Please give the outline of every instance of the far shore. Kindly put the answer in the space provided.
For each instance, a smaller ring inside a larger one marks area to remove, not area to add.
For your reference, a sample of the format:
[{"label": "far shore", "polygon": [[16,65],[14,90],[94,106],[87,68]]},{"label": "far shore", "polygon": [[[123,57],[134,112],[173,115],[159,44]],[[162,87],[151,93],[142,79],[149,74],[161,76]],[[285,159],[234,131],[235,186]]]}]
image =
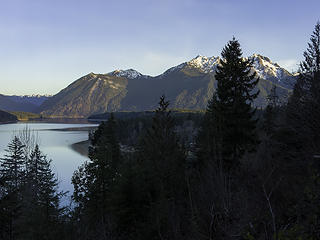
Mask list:
[{"label": "far shore", "polygon": [[9,124],[17,123],[19,121],[7,121],[3,122],[0,122],[0,125]]},{"label": "far shore", "polygon": [[[86,119],[45,119],[37,120],[39,119],[35,120],[27,120],[0,122],[0,125],[10,124],[19,123],[19,122],[24,123],[55,123],[60,124],[58,123],[65,124],[93,124],[93,122],[86,121],[88,120]],[[88,157],[89,140],[85,140],[85,141],[78,142],[70,145],[71,148],[78,153],[82,155]],[[96,130],[98,126],[98,123],[97,126],[91,126],[75,127],[56,129],[44,129],[42,130],[57,131],[66,132],[79,131],[83,131],[88,132]]]},{"label": "far shore", "polygon": [[69,128],[53,129],[47,129],[45,130],[56,131],[91,131],[96,130],[97,126],[92,126],[88,127],[77,127]]},{"label": "far shore", "polygon": [[24,120],[19,120],[19,122],[23,122],[38,123],[59,123],[74,124],[78,124],[76,123],[83,124],[92,123],[90,120],[89,122],[87,118],[32,118],[30,119],[26,119],[28,120],[22,119]]}]

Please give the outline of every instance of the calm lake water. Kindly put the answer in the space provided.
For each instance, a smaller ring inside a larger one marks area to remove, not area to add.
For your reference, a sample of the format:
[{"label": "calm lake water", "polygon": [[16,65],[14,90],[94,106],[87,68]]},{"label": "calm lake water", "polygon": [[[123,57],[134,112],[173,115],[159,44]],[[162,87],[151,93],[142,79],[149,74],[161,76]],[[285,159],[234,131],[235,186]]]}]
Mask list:
[{"label": "calm lake water", "polygon": [[[13,124],[8,124],[0,125],[0,157],[3,157],[7,146],[14,136],[27,127],[37,135],[41,151],[46,155],[48,159],[52,159],[52,169],[57,175],[59,182],[59,189],[65,191],[70,191],[69,196],[72,194],[73,188],[71,181],[72,174],[83,162],[87,160],[87,157],[81,155],[72,149],[71,145],[78,142],[83,141],[88,139],[88,131],[57,131],[53,129],[77,128],[82,127],[98,126],[94,124],[79,124],[45,123],[17,123]],[[67,199],[62,200],[66,203]]]}]

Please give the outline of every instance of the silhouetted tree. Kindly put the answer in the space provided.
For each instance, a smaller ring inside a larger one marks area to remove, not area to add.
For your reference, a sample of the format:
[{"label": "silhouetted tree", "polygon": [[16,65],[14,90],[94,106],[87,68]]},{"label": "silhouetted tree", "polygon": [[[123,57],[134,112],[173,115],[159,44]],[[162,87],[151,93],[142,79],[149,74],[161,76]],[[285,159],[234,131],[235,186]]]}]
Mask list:
[{"label": "silhouetted tree", "polygon": [[157,109],[153,118],[152,125],[143,139],[138,152],[138,158],[142,171],[142,176],[144,184],[144,193],[146,198],[149,211],[147,212],[145,226],[149,226],[144,231],[144,239],[178,239],[182,233],[183,219],[182,217],[185,198],[184,195],[186,187],[185,182],[185,157],[184,152],[178,141],[178,138],[175,132],[175,125],[174,120],[171,115],[171,111],[168,109],[169,103],[162,95]]},{"label": "silhouetted tree", "polygon": [[252,61],[248,59],[243,58],[239,42],[234,37],[224,48],[221,54],[222,59],[216,70],[217,89],[212,99],[208,104],[203,131],[208,133],[202,134],[205,136],[203,142],[200,136],[200,147],[205,149],[210,152],[215,149],[213,156],[219,155],[222,161],[221,163],[227,170],[239,164],[240,159],[246,151],[251,151],[256,148],[258,141],[256,130],[257,119],[254,116],[256,111],[252,107],[253,100],[258,96],[259,91],[253,91],[259,80],[256,77],[255,73],[251,74]]},{"label": "silhouetted tree", "polygon": [[112,222],[111,217],[111,207],[110,203],[115,186],[119,178],[119,169],[121,162],[121,157],[120,148],[116,138],[115,127],[115,120],[112,113],[107,122],[100,125],[91,138],[91,145],[89,148],[89,156],[90,160],[81,166],[74,174],[72,178],[72,182],[74,186],[74,191],[73,198],[77,204],[76,212],[78,212],[80,219],[82,216],[82,225],[84,222],[84,230],[89,227],[88,236],[81,236],[84,237],[95,237],[98,239],[106,239],[110,231]]},{"label": "silhouetted tree", "polygon": [[319,185],[319,176],[320,170],[318,161],[320,145],[320,89],[320,22],[317,22],[308,44],[307,50],[304,53],[304,61],[300,62],[299,76],[294,88],[293,93],[289,100],[287,108],[286,124],[297,143],[294,150],[294,154],[290,153],[290,160],[296,158],[295,167],[301,171],[300,175],[295,178],[300,179],[300,186],[304,193],[298,196],[297,199],[303,199],[297,202],[297,206],[293,215],[297,220],[289,232],[291,239],[318,239],[320,236],[319,221],[320,223],[319,214],[320,210],[319,205],[320,200]]},{"label": "silhouetted tree", "polygon": [[64,193],[58,191],[58,181],[51,169],[51,160],[48,160],[44,154],[40,150],[38,144],[36,144],[27,161],[27,168],[25,180],[22,192],[23,196],[23,200],[22,202],[24,206],[22,212],[23,219],[22,224],[24,228],[24,237],[32,239],[43,239],[44,235],[48,239],[54,239],[57,232],[57,229],[63,209],[59,207],[60,200]]},{"label": "silhouetted tree", "polygon": [[5,238],[10,239],[15,239],[18,234],[18,228],[17,224],[21,211],[21,201],[22,197],[20,191],[23,183],[24,177],[25,169],[23,150],[24,146],[21,142],[18,137],[14,137],[12,141],[8,145],[4,158],[0,158],[0,178],[2,179],[1,194],[1,202],[2,214],[1,218],[4,218],[5,225],[4,226],[4,232]]},{"label": "silhouetted tree", "polygon": [[315,27],[306,51],[304,53],[304,61],[300,62],[299,77],[294,88],[293,94],[289,101],[287,117],[289,123],[299,136],[302,142],[307,143],[303,145],[310,154],[315,154],[319,152],[320,142],[320,124],[318,120],[320,116],[320,94],[319,96],[320,88],[320,22],[318,22]]}]

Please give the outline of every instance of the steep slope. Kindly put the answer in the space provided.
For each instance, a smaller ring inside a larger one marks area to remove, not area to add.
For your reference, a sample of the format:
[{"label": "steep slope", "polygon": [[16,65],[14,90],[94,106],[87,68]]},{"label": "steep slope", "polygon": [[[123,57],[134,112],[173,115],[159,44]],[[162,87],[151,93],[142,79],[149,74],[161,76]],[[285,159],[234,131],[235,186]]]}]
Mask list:
[{"label": "steep slope", "polygon": [[204,73],[200,71],[197,68],[193,69],[188,64],[184,64],[170,69],[160,76],[141,79],[139,78],[129,82],[127,87],[128,91],[127,95],[121,103],[121,106],[119,110],[141,111],[154,109],[157,105],[160,97],[163,93],[171,102],[171,106],[175,108],[179,108],[200,109],[205,107],[208,99],[213,95],[214,75]]},{"label": "steep slope", "polygon": [[[165,94],[171,102],[171,106],[175,108],[200,109],[205,109],[208,101],[211,97],[216,87],[215,74],[216,68],[220,61],[220,57],[210,57],[198,56],[188,62],[179,65],[168,70],[160,76],[145,78],[142,80],[138,78],[134,81],[129,81],[128,86],[128,93],[121,103],[121,108],[118,110],[132,110],[139,111],[153,109],[156,107],[159,96]],[[260,55],[254,55],[249,58],[253,61],[252,72],[256,72],[257,76],[260,80],[257,87],[260,91],[260,96],[255,100],[255,105],[259,107],[264,107],[267,103],[267,97],[273,86],[277,86],[277,92],[281,100],[285,101],[290,93],[296,77],[277,64],[272,63],[269,59]]]},{"label": "steep slope", "polygon": [[126,87],[128,82],[127,78],[114,76],[105,74],[97,74],[91,73],[74,82],[42,104],[40,108],[43,112],[44,115],[55,117],[84,117],[94,113],[98,113],[106,111],[114,111],[120,108],[120,102],[127,92]]},{"label": "steep slope", "polygon": [[[126,70],[117,70],[107,74],[97,74],[91,73],[79,79],[48,100],[41,106],[42,114],[57,117],[86,117],[92,114],[100,113],[110,111],[141,111],[154,109],[157,105],[158,100],[160,95],[165,94],[170,101],[173,108],[204,109],[215,90],[216,86],[215,73],[217,65],[221,62],[220,57],[211,57],[197,56],[196,58],[169,69],[161,75],[154,77],[144,75],[132,69]],[[282,100],[285,100],[289,94],[295,81],[295,76],[263,56],[255,54],[249,57],[253,62],[253,66],[252,71],[255,71],[260,79],[257,88],[261,90],[258,98],[255,102],[256,106],[263,107],[267,104],[266,98],[273,86],[277,86],[277,92]]]}]

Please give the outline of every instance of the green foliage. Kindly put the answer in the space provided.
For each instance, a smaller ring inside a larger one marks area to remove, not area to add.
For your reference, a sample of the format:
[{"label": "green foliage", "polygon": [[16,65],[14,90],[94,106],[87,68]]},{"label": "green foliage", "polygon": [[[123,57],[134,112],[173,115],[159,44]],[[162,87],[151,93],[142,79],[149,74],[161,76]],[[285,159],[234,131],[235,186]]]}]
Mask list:
[{"label": "green foliage", "polygon": [[47,160],[40,150],[37,144],[29,156],[25,155],[25,149],[31,146],[23,145],[18,137],[14,137],[6,150],[7,154],[1,159],[0,170],[0,213],[0,221],[3,225],[0,229],[0,236],[4,239],[54,239],[55,234],[60,221],[63,209],[59,209],[59,202],[62,195],[57,189],[58,183],[50,167],[51,161]]},{"label": "green foliage", "polygon": [[23,148],[25,147],[21,142],[19,138],[15,136],[11,143],[8,144],[8,148],[5,151],[8,153],[3,157],[5,158],[1,158],[1,165],[0,163],[1,169],[1,175],[6,179],[7,193],[9,193],[17,191],[23,182],[24,170],[24,161]]},{"label": "green foliage", "polygon": [[241,158],[246,151],[253,151],[258,144],[258,140],[256,132],[256,125],[257,121],[254,117],[256,111],[252,109],[252,102],[258,96],[259,91],[253,92],[259,80],[255,78],[255,74],[250,74],[252,61],[242,59],[242,53],[239,42],[233,38],[225,47],[222,52],[222,58],[221,65],[217,67],[216,78],[218,82],[216,92],[208,105],[204,124],[200,144],[210,156],[215,156],[216,160],[221,157],[223,161],[218,164],[223,164],[226,169],[230,169],[238,165]]},{"label": "green foliage", "polygon": [[311,154],[318,154],[320,143],[320,124],[318,120],[320,116],[320,98],[319,94],[320,88],[320,22],[318,22],[315,27],[306,51],[304,53],[304,61],[301,62],[300,67],[300,73],[299,78],[294,88],[293,94],[288,103],[287,116],[287,121],[297,133],[304,144],[305,150]]},{"label": "green foliage", "polygon": [[[83,232],[83,237],[90,237],[103,238],[102,231],[115,237],[130,239],[159,239],[163,237],[173,239],[178,238],[181,234],[182,221],[181,217],[185,195],[185,157],[183,149],[178,142],[178,138],[175,132],[175,123],[168,108],[169,103],[162,97],[159,104],[159,108],[155,111],[151,125],[143,134],[135,152],[131,154],[127,153],[125,159],[122,158],[116,136],[118,131],[112,114],[106,123],[101,123],[99,127],[91,136],[91,146],[89,150],[90,161],[81,166],[74,174],[72,181],[74,185],[74,193],[73,198],[77,204],[75,211],[79,224],[89,226],[90,230]],[[120,120],[119,125],[123,124]]]},{"label": "green foliage", "polygon": [[21,202],[22,196],[20,190],[22,186],[24,178],[25,173],[24,168],[24,163],[23,148],[25,147],[21,142],[18,137],[14,137],[14,139],[9,143],[7,148],[5,157],[0,159],[0,170],[2,182],[0,200],[1,205],[0,206],[2,214],[0,217],[1,221],[5,222],[2,234],[5,236],[12,238],[17,235],[17,219],[21,212]]},{"label": "green foliage", "polygon": [[174,239],[181,235],[181,210],[184,193],[185,175],[185,157],[182,149],[179,145],[177,137],[174,130],[174,120],[171,116],[171,112],[168,110],[169,102],[168,103],[163,96],[160,99],[159,106],[154,115],[151,127],[146,135],[142,140],[138,154],[138,158],[142,171],[142,177],[144,181],[145,196],[147,200],[147,206],[150,208],[145,217],[149,221],[144,224],[150,224],[145,237],[152,237],[152,239],[165,238]]},{"label": "green foliage", "polygon": [[73,198],[77,205],[76,208],[76,212],[81,220],[80,224],[87,224],[90,228],[89,235],[99,237],[101,233],[98,231],[106,231],[110,226],[110,212],[112,207],[111,204],[113,194],[120,177],[119,171],[122,158],[119,145],[115,133],[116,122],[112,114],[106,123],[101,123],[99,127],[90,138],[91,138],[91,145],[89,148],[89,155],[90,161],[86,162],[77,170],[75,172],[72,178],[72,182],[74,186]]},{"label": "green foliage", "polygon": [[64,193],[58,191],[58,181],[51,169],[51,160],[48,160],[45,155],[41,152],[37,143],[26,163],[26,179],[22,189],[23,197],[23,203],[24,207],[22,210],[22,214],[23,235],[25,238],[36,239],[42,239],[45,235],[48,239],[52,239],[57,231],[56,227],[63,212],[63,208],[60,208],[59,204],[60,200]]}]

